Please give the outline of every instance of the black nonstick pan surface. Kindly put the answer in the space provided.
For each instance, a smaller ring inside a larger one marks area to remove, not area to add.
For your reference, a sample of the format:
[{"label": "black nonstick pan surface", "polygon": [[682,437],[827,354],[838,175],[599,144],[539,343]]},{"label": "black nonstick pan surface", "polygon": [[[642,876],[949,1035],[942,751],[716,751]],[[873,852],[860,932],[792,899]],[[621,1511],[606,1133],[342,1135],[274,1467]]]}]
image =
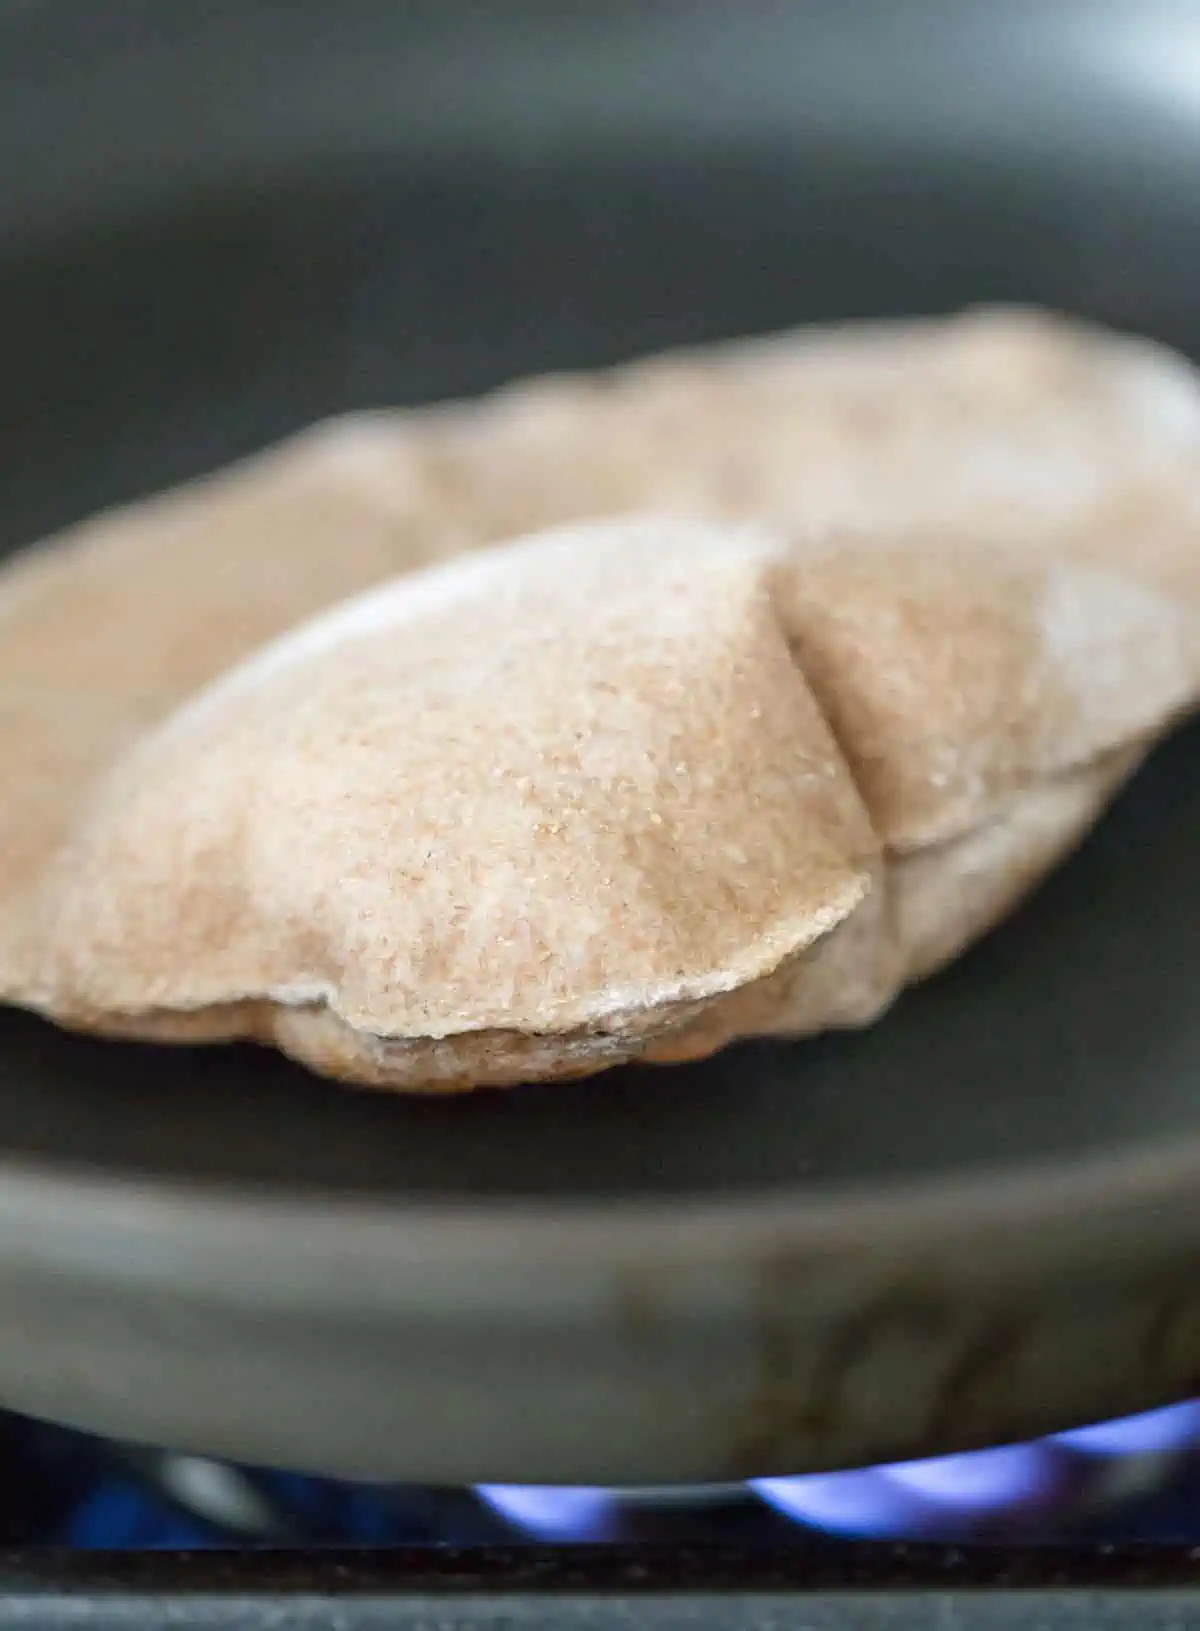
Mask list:
[{"label": "black nonstick pan surface", "polygon": [[[255,1050],[166,1051],[70,1039],[23,1015],[0,1015],[0,1402],[111,1432],[276,1464],[425,1481],[659,1482],[788,1472],[981,1445],[1179,1398],[1200,1383],[1200,740],[1193,731],[1163,748],[1079,854],[1013,921],[870,1032],[797,1046],[743,1046],[709,1063],[436,1104],[343,1093]],[[91,510],[201,472],[336,410],[462,394],[543,368],[600,364],[661,347],[829,318],[933,312],[985,300],[1039,301],[1200,350],[1200,8],[1161,0],[778,4],[256,4],[51,1],[0,6],[0,542],[11,549]]]}]

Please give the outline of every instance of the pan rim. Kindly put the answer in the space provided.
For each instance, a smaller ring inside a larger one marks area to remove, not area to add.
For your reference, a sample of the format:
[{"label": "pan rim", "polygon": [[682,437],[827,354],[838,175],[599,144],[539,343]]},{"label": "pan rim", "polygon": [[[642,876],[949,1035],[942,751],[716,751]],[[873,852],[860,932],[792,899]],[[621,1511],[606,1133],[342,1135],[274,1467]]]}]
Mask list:
[{"label": "pan rim", "polygon": [[[1136,1218],[1136,1240],[1157,1257],[1165,1240],[1177,1250],[1192,1238],[1200,1251],[1200,1134],[1131,1145],[1127,1153],[1082,1159],[1065,1166],[1045,1162],[882,1186],[845,1186],[802,1200],[788,1194],[571,1204],[555,1201],[464,1205],[300,1193],[293,1197],[245,1187],[66,1169],[46,1162],[0,1160],[0,1262],[97,1274],[125,1282],[209,1283],[232,1295],[238,1285],[259,1290],[272,1267],[301,1265],[301,1279],[285,1276],[289,1285],[321,1282],[325,1264],[353,1262],[360,1270],[412,1267],[491,1271],[509,1264],[568,1274],[615,1261],[716,1267],[766,1253],[833,1258],[884,1243],[889,1254],[910,1251],[915,1240],[967,1248],[982,1237],[1025,1240],[1043,1230]],[[405,1282],[383,1282],[380,1291],[404,1291]]]}]

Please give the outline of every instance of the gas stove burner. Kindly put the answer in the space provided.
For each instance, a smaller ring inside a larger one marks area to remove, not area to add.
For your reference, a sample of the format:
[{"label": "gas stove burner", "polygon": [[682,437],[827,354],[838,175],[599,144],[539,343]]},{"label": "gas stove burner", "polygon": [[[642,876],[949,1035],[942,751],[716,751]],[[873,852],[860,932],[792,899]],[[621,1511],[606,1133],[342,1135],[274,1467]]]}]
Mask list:
[{"label": "gas stove burner", "polygon": [[1200,1441],[1200,1404],[1190,1403],[1021,1445],[841,1473],[753,1480],[748,1485],[631,1491],[483,1484],[475,1493],[515,1530],[543,1541],[592,1541],[621,1538],[685,1507],[696,1519],[754,1503],[803,1528],[840,1536],[883,1539],[961,1539],[1062,1528],[1109,1505],[1159,1488]]},{"label": "gas stove burner", "polygon": [[355,1483],[233,1465],[192,1455],[114,1444],[15,1418],[0,1418],[12,1509],[0,1502],[0,1543],[52,1540],[73,1547],[136,1548],[247,1545],[300,1548],[316,1545],[482,1545],[512,1542],[650,1544],[786,1544],[816,1535],[903,1541],[1041,1541],[1081,1537],[1200,1540],[1200,1403],[1191,1403],[1015,1446],[841,1473],[687,1487],[615,1489],[490,1485],[454,1490]]},{"label": "gas stove burner", "polygon": [[694,1514],[755,1499],[791,1522],[829,1534],[878,1539],[958,1539],[999,1531],[1028,1533],[1040,1526],[1061,1527],[1065,1513],[1075,1516],[1157,1488],[1200,1441],[1200,1403],[1188,1403],[1015,1446],[840,1473],[755,1480],[744,1486],[715,1485],[688,1489],[624,1491],[483,1484],[476,1491],[482,1501],[515,1528],[544,1541],[597,1541],[621,1535],[638,1516],[687,1506]]},{"label": "gas stove burner", "polygon": [[1142,1539],[1200,1542],[1200,1401],[1010,1447],[832,1474],[685,1487],[614,1489],[492,1485],[455,1489],[357,1483],[236,1465],[193,1455],[124,1445],[0,1413],[0,1546],[53,1542],[73,1548],[195,1548],[260,1544],[274,1547],[611,1543],[619,1545],[789,1544],[818,1536],[907,1541]]}]

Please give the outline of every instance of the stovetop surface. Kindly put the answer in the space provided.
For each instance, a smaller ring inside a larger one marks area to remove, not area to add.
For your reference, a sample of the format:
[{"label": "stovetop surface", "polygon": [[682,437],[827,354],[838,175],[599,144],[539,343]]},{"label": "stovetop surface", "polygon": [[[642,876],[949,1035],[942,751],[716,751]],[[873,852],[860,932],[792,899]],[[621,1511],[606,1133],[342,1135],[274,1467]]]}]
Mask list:
[{"label": "stovetop surface", "polygon": [[971,1548],[817,1542],[782,1549],[729,1547],[409,1548],[364,1551],[155,1553],[17,1553],[0,1557],[0,1626],[37,1626],[47,1631],[110,1626],[127,1631],[170,1625],[178,1631],[306,1631],[317,1626],[345,1631],[383,1631],[392,1626],[424,1631],[512,1631],[516,1627],[636,1627],[659,1631],[777,1631],[786,1625],[833,1631],[851,1627],[898,1631],[936,1624],[940,1631],[1017,1627],[1131,1627],[1167,1631],[1200,1624],[1200,1549],[1179,1547]]}]

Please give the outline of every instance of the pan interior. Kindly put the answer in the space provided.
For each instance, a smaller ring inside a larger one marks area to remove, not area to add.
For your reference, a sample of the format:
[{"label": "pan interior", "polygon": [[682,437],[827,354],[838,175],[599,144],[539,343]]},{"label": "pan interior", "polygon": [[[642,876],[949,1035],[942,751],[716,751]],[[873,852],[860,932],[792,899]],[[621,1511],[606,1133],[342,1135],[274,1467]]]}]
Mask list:
[{"label": "pan interior", "polygon": [[[0,98],[0,139],[24,157],[0,204],[0,407],[5,452],[0,547],[13,547],[99,506],[187,478],[336,410],[463,393],[538,369],[595,365],[651,349],[808,320],[932,311],[989,299],[1043,301],[1200,349],[1194,278],[1200,211],[1193,180],[1200,122],[1156,104],[1149,81],[1089,68],[1096,7],[931,6],[930,51],[888,53],[888,74],[867,84],[860,30],[879,7],[608,7],[603,52],[573,9],[515,5],[486,52],[442,36],[479,23],[480,7],[377,7],[354,0],[331,33],[321,8],[195,8],[154,37],[153,72],[128,76],[116,41],[99,41],[86,109],[57,68],[70,55],[30,23],[11,67],[21,93]],[[868,1033],[800,1045],[739,1047],[700,1067],[623,1071],[586,1082],[439,1103],[345,1093],[255,1049],[163,1050],[71,1039],[25,1015],[0,1014],[0,1162],[32,1158],[57,1167],[281,1191],[508,1202],[809,1191],[1057,1161],[1200,1132],[1200,854],[1200,733],[1164,747],[1077,857],[1010,924]],[[220,132],[195,93],[197,66],[232,50],[245,72],[221,75]],[[540,71],[506,101],[497,62],[528,60],[527,14],[542,18]],[[744,97],[707,97],[692,68],[733,61]],[[91,161],[100,138],[127,141],[118,164]],[[31,140],[21,121],[36,114],[62,139]],[[1160,34],[1179,10],[1150,4]],[[557,95],[573,62],[581,94]]]}]

